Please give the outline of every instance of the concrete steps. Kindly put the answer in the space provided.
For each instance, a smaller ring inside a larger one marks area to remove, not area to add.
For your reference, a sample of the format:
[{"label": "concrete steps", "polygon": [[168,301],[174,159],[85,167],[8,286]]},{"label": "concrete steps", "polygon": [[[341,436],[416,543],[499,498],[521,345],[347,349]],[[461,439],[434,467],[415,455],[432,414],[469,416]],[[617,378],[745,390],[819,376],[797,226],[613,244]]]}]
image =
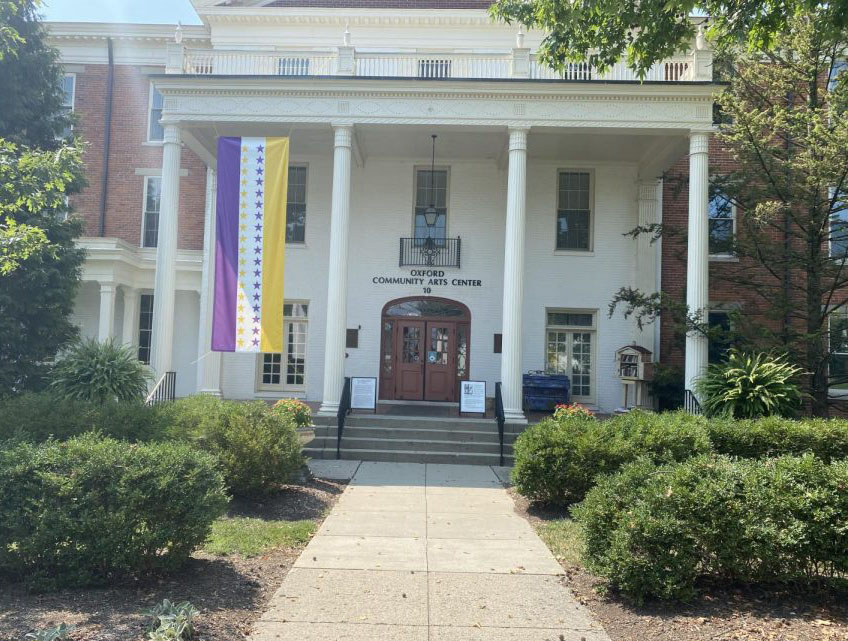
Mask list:
[{"label": "concrete steps", "polygon": [[[496,422],[492,419],[439,418],[377,415],[351,415],[346,421],[341,446],[341,458],[383,462],[405,462],[492,465],[499,465],[499,440]],[[315,417],[314,439],[306,445],[304,453],[314,459],[336,459],[337,423],[335,417]],[[507,425],[504,436],[504,464],[512,465],[512,444],[523,426]]]}]

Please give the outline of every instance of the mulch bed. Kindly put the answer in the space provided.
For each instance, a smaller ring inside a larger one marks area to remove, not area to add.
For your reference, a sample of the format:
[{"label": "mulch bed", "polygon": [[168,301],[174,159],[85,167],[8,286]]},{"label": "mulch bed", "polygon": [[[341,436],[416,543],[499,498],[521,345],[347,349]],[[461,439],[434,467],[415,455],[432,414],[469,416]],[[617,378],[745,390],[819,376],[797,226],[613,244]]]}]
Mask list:
[{"label": "mulch bed", "polygon": [[[598,590],[604,582],[582,568],[561,561],[566,574],[563,581],[579,601],[591,611],[614,641],[848,641],[848,594],[841,592],[798,588],[766,589],[747,586],[734,586],[703,584],[698,598],[690,604],[650,603],[637,607],[615,593],[603,594]],[[565,512],[548,511],[534,507],[513,491],[518,511],[535,525],[547,521],[567,516]]]},{"label": "mulch bed", "polygon": [[[29,594],[19,585],[0,584],[0,641],[21,641],[27,632],[53,626],[63,622],[77,626],[70,638],[76,641],[136,641],[144,638],[146,620],[139,613],[168,597],[173,602],[190,601],[201,613],[197,620],[196,640],[203,641],[233,641],[245,638],[300,553],[300,549],[277,549],[263,556],[246,559],[239,556],[219,557],[197,552],[180,574],[102,589],[77,589],[45,594]],[[231,504],[230,515],[279,520],[323,519],[344,488],[344,484],[312,479],[300,485],[285,486],[278,494],[250,501],[238,499]]]}]

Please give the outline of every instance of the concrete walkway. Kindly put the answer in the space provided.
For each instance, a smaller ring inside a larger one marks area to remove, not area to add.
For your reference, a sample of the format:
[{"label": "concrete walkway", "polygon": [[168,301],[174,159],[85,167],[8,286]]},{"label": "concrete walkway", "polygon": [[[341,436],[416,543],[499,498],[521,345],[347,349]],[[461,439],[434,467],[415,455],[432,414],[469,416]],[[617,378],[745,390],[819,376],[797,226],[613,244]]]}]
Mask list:
[{"label": "concrete walkway", "polygon": [[250,638],[255,641],[606,641],[609,637],[562,584],[560,566],[526,520],[515,513],[513,502],[489,467],[470,466],[362,463],[328,518],[292,568]]}]

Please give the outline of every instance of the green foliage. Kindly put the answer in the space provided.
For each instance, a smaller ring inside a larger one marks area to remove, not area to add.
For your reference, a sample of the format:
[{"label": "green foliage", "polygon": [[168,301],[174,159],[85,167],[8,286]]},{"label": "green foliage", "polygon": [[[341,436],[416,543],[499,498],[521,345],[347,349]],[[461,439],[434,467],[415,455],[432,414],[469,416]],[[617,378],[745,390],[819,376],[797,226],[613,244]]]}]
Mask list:
[{"label": "green foliage", "polygon": [[848,461],[828,464],[811,455],[801,457],[735,461],[727,457],[700,456],[684,462],[658,467],[645,459],[625,467],[619,474],[601,478],[584,502],[572,511],[585,533],[585,558],[588,568],[638,602],[650,597],[687,600],[693,596],[699,576],[717,577],[729,582],[770,583],[817,580],[848,574],[848,530],[844,527],[848,511]]},{"label": "green foliage", "polygon": [[35,632],[29,633],[25,636],[25,640],[42,641],[64,641],[70,638],[69,635],[75,628],[75,626],[62,623],[59,626]]},{"label": "green foliage", "polygon": [[207,538],[213,521],[225,511],[228,501],[216,459],[185,444],[169,443],[136,445],[87,434],[63,443],[49,442],[39,445],[21,443],[0,451],[0,574],[25,582],[34,590],[106,584],[118,579],[178,569]]},{"label": "green foliage", "polygon": [[300,441],[293,420],[273,411],[262,401],[246,402],[224,401],[218,398],[201,395],[175,401],[166,409],[173,437],[186,439],[216,456],[222,464],[228,486],[234,494],[241,495],[271,491],[295,478],[304,465]]},{"label": "green foliage", "polygon": [[536,524],[537,533],[553,554],[558,561],[563,562],[571,566],[579,566],[583,556],[583,536],[582,531],[578,523],[572,519],[565,518]]},{"label": "green foliage", "polygon": [[253,557],[275,548],[285,547],[287,548],[306,543],[315,531],[315,522],[310,520],[292,521],[279,521],[254,518],[235,517],[219,519],[213,523],[212,530],[204,548],[207,553],[222,556],[237,554],[246,557]]},{"label": "green foliage", "polygon": [[596,60],[599,67],[607,68],[625,57],[628,66],[643,75],[656,63],[690,47],[696,32],[693,24],[685,18],[696,12],[710,17],[707,34],[721,46],[738,47],[740,40],[753,49],[770,48],[780,34],[790,29],[793,17],[808,10],[815,11],[821,31],[828,33],[845,29],[848,7],[843,0],[828,3],[805,0],[768,0],[764,2],[730,3],[713,0],[644,0],[638,3],[627,0],[586,0],[582,2],[561,2],[557,0],[498,0],[490,10],[493,16],[505,21],[544,31],[546,35],[540,47],[542,60],[560,70],[569,61]]},{"label": "green foliage", "polygon": [[139,402],[112,402],[100,403],[62,398],[46,392],[23,394],[0,400],[0,441],[11,439],[39,443],[52,438],[61,441],[92,431],[121,440],[140,442],[163,440],[169,433],[167,416],[161,404],[152,406]]},{"label": "green foliage", "polygon": [[289,417],[297,428],[303,428],[311,426],[312,422],[312,415],[311,410],[307,404],[296,399],[289,398],[280,400],[273,406],[272,411],[283,415]]},{"label": "green foliage", "polygon": [[709,416],[725,416],[735,418],[754,418],[773,415],[790,416],[797,412],[802,402],[802,394],[797,379],[802,370],[788,363],[784,357],[774,357],[763,353],[746,354],[731,349],[727,361],[710,365],[703,377],[696,382],[696,387],[704,412]]},{"label": "green foliage", "polygon": [[149,368],[140,362],[135,352],[130,346],[122,345],[111,339],[101,343],[93,338],[74,344],[55,365],[51,374],[50,389],[60,397],[78,400],[86,400],[101,403],[112,401],[141,402],[145,399],[152,376]]},{"label": "green foliage", "polygon": [[194,618],[201,613],[189,602],[175,604],[165,598],[161,603],[142,613],[151,619],[149,624],[146,637],[148,641],[170,641],[189,640],[194,637]]},{"label": "green foliage", "polygon": [[515,465],[512,475],[513,482],[520,493],[533,501],[563,505],[579,502],[593,485],[598,475],[615,472],[623,465],[645,455],[658,462],[680,461],[697,454],[711,451],[704,420],[681,412],[658,415],[639,411],[634,412],[602,421],[578,416],[559,420],[549,419],[532,426],[517,438],[515,445]]},{"label": "green foliage", "polygon": [[743,458],[762,458],[786,455],[800,455],[811,453],[826,462],[842,459],[848,459],[848,420],[807,419],[799,421],[778,417],[769,417],[755,420],[711,419],[707,424],[710,440],[716,453]]},{"label": "green foliage", "polygon": [[657,402],[657,411],[668,411],[681,409],[685,391],[684,372],[680,367],[656,363],[652,380],[648,383],[650,394]]}]

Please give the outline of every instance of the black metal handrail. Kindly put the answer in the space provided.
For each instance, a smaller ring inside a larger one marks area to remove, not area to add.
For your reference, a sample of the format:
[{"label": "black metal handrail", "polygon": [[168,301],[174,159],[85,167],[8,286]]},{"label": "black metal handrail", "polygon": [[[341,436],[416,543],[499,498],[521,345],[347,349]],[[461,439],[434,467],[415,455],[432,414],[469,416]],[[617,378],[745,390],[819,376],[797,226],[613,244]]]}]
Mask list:
[{"label": "black metal handrail", "polygon": [[340,450],[346,417],[351,411],[351,401],[350,378],[345,376],[341,398],[337,415],[337,460],[341,458],[340,454]]},{"label": "black metal handrail", "polygon": [[495,387],[495,417],[497,422],[500,448],[500,466],[504,466],[504,434],[505,416],[500,382],[496,382]]},{"label": "black metal handrail", "polygon": [[448,267],[461,267],[461,238],[428,238],[400,238],[399,266]]},{"label": "black metal handrail", "polygon": [[171,371],[165,373],[159,380],[146,398],[146,404],[153,405],[162,402],[173,401],[175,398],[176,372]]},{"label": "black metal handrail", "polygon": [[684,395],[684,410],[688,413],[694,415],[699,415],[703,414],[703,410],[697,398],[692,390],[686,389]]}]

